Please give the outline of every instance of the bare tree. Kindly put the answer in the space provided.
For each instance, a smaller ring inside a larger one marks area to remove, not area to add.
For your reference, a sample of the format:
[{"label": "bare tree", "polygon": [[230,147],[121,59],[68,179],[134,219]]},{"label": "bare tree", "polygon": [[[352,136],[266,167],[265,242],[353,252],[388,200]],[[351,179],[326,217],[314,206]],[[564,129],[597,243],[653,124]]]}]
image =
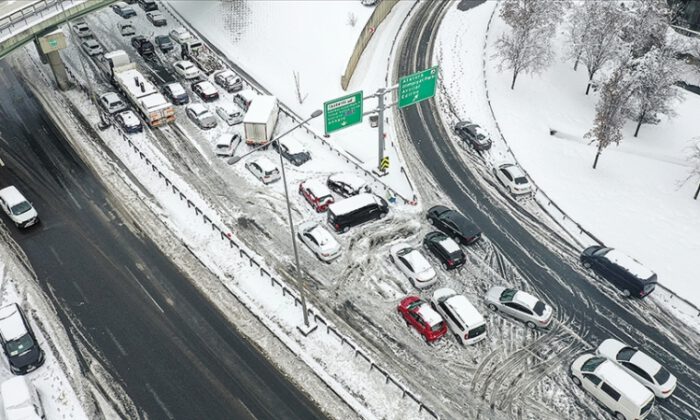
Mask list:
[{"label": "bare tree", "polygon": [[597,147],[597,151],[593,165],[594,170],[597,166],[598,161],[603,150],[612,144],[619,144],[622,138],[622,128],[625,122],[625,109],[631,95],[632,85],[632,81],[625,75],[629,72],[625,62],[614,71],[612,75],[603,85],[601,92],[600,99],[596,107],[596,115],[594,121],[594,126],[589,132],[585,134],[584,138],[591,139],[590,144],[595,143]]},{"label": "bare tree", "polygon": [[500,15],[511,28],[510,33],[504,33],[497,41],[498,51],[495,55],[500,58],[500,70],[507,68],[513,71],[511,89],[513,89],[518,75],[522,72],[537,73],[543,70],[551,61],[553,57],[551,42],[557,25],[562,16],[566,2],[543,0],[508,0],[503,5]]},{"label": "bare tree", "polygon": [[355,26],[357,22],[357,17],[353,12],[349,12],[348,14],[348,18],[347,22],[349,26],[354,27],[356,27]]},{"label": "bare tree", "polygon": [[299,72],[297,71],[293,71],[293,75],[297,97],[299,104],[303,104],[308,95],[308,93],[306,94],[302,94],[301,89],[301,85]]},{"label": "bare tree", "polygon": [[575,5],[573,9],[567,34],[569,45],[568,57],[574,60],[574,65],[573,70],[577,71],[581,56],[583,52],[582,47],[584,44],[584,37],[589,30],[593,15],[584,12],[584,5]]}]

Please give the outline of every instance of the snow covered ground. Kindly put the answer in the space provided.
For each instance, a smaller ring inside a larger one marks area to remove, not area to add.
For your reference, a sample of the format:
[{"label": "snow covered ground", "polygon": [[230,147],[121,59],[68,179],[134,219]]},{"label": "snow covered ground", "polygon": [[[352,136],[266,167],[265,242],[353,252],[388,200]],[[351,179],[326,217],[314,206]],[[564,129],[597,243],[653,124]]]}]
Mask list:
[{"label": "snow covered ground", "polygon": [[[692,200],[695,184],[679,185],[688,175],[689,167],[685,159],[690,139],[697,135],[696,122],[700,107],[700,97],[686,92],[684,102],[677,106],[678,117],[663,121],[657,126],[642,126],[638,139],[633,137],[634,123],[630,121],[624,129],[625,137],[619,146],[605,150],[596,170],[591,169],[596,149],[582,138],[592,125],[598,94],[584,95],[587,79],[583,68],[574,73],[571,64],[561,59],[565,47],[563,37],[559,35],[554,42],[557,58],[541,76],[520,75],[514,90],[510,90],[510,72],[498,72],[494,43],[506,25],[495,14],[488,36],[488,45],[485,55],[483,51],[487,23],[496,4],[488,1],[467,14],[448,13],[441,29],[435,58],[442,64],[444,92],[441,99],[444,104],[448,98],[455,114],[448,119],[468,118],[484,126],[496,141],[488,159],[493,163],[512,159],[512,153],[539,187],[575,221],[611,246],[625,251],[657,272],[660,283],[696,304],[700,304],[700,290],[695,279],[694,257],[700,247],[700,222],[698,202]],[[690,309],[658,290],[652,297],[682,311]],[[508,144],[501,142],[487,103],[485,81],[497,121]],[[591,241],[580,235],[573,222],[564,223],[583,245],[589,245]],[[678,314],[689,322],[697,324],[697,314],[691,311]],[[557,130],[556,136],[549,135],[550,129]]]}]

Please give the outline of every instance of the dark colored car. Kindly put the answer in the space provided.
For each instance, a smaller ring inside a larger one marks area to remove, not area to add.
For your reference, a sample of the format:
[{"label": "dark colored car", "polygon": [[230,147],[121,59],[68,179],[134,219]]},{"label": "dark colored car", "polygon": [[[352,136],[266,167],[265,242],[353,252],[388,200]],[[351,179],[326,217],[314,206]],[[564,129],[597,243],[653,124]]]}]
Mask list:
[{"label": "dark colored car", "polygon": [[21,375],[29,373],[42,365],[45,360],[45,356],[39,345],[33,332],[24,314],[21,309],[15,302],[0,309],[0,339],[2,343],[3,351],[8,359],[11,372],[16,375]]},{"label": "dark colored car", "polygon": [[174,105],[180,105],[189,103],[189,97],[186,91],[179,82],[173,82],[163,86],[162,91],[163,95],[171,101]]},{"label": "dark colored car", "polygon": [[437,228],[456,240],[459,243],[466,245],[471,244],[477,241],[481,238],[481,232],[477,226],[463,215],[444,206],[434,206],[427,211],[427,220]]},{"label": "dark colored car", "polygon": [[345,198],[360,194],[361,193],[369,193],[372,191],[364,179],[353,173],[337,173],[329,176],[327,180],[327,186],[333,191]]},{"label": "dark colored car", "polygon": [[166,53],[174,49],[176,47],[175,46],[171,39],[168,35],[159,35],[155,37],[155,42],[158,47],[162,52]]},{"label": "dark colored car", "polygon": [[114,12],[123,18],[126,19],[133,17],[137,15],[134,9],[129,5],[123,2],[117,2],[113,4],[112,3],[111,7]]},{"label": "dark colored car", "polygon": [[299,166],[311,160],[311,155],[300,143],[291,137],[287,137],[274,142],[272,144],[275,149],[281,148],[281,152],[282,156],[295,166]]},{"label": "dark colored car", "polygon": [[196,94],[205,102],[210,102],[219,99],[219,93],[211,82],[205,80],[203,81],[196,82],[191,85],[192,91]]},{"label": "dark colored car", "polygon": [[158,7],[155,1],[156,0],[137,0],[139,5],[143,10],[147,12],[151,11],[158,10]]},{"label": "dark colored car", "polygon": [[477,151],[484,151],[490,149],[492,145],[492,142],[488,134],[479,125],[469,122],[460,121],[456,124],[454,128],[455,133],[459,136],[460,139]]},{"label": "dark colored car", "polygon": [[430,251],[441,263],[443,267],[447,270],[458,268],[465,264],[466,260],[466,255],[455,241],[444,233],[443,232],[433,231],[426,235],[423,242],[424,247]]},{"label": "dark colored car", "polygon": [[619,251],[614,249],[596,245],[586,248],[582,253],[580,257],[582,263],[584,267],[589,268],[621,290],[623,295],[627,297],[633,296],[641,298],[645,297],[653,291],[657,283],[657,275],[634,259]]},{"label": "dark colored car", "polygon": [[131,38],[131,45],[136,49],[139,54],[143,56],[150,55],[154,54],[155,50],[153,43],[152,43],[142,35],[138,35]]},{"label": "dark colored car", "polygon": [[360,225],[374,220],[383,219],[389,212],[388,204],[383,198],[373,194],[362,193],[339,201],[329,205],[327,213],[327,222],[336,232],[345,233],[352,227]]}]

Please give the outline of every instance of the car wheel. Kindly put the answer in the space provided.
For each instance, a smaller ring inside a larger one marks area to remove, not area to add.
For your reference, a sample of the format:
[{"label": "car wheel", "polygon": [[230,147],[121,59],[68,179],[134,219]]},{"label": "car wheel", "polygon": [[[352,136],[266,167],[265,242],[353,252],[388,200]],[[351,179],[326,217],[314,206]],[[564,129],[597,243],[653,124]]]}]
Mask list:
[{"label": "car wheel", "polygon": [[536,326],[532,321],[528,321],[527,323],[526,321],[526,326],[531,329],[535,329],[536,327]]},{"label": "car wheel", "polygon": [[383,213],[383,212],[379,214],[379,219],[384,219],[386,217],[386,213]]},{"label": "car wheel", "polygon": [[459,334],[454,334],[456,339],[459,344],[463,346],[465,345],[462,336]]},{"label": "car wheel", "polygon": [[581,387],[581,381],[578,377],[571,375],[572,380],[576,386]]},{"label": "car wheel", "polygon": [[589,261],[584,261],[582,264],[584,267],[588,269],[591,268],[592,265],[591,264]]},{"label": "car wheel", "polygon": [[389,257],[389,259],[392,263],[396,263],[395,262],[393,255],[390,254]]},{"label": "car wheel", "polygon": [[510,187],[509,185],[508,190],[511,195],[515,195],[513,190],[512,187]]},{"label": "car wheel", "polygon": [[434,225],[435,222],[434,221],[431,217],[427,217],[427,221],[428,219],[429,224]]},{"label": "car wheel", "polygon": [[349,227],[345,226],[347,227],[342,227],[344,228],[340,231],[343,233],[347,233],[349,231]]},{"label": "car wheel", "polygon": [[625,297],[630,297],[631,294],[629,290],[628,289],[624,289],[622,292],[622,295]]},{"label": "car wheel", "polygon": [[448,270],[448,266],[449,267],[447,263],[443,263],[442,266],[444,270]]},{"label": "car wheel", "polygon": [[491,311],[496,312],[498,311],[498,309],[496,305],[494,304],[488,304],[488,307]]},{"label": "car wheel", "polygon": [[618,420],[626,420],[626,418],[622,413],[618,412],[615,413],[615,418]]}]

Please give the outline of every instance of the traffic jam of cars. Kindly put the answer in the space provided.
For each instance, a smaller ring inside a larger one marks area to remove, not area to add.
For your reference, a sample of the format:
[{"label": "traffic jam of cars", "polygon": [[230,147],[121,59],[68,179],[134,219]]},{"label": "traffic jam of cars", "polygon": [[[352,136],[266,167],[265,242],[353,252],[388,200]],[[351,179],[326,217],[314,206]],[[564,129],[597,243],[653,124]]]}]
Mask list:
[{"label": "traffic jam of cars", "polygon": [[[105,114],[125,135],[137,135],[158,127],[150,115],[161,111],[163,120],[174,116],[166,107],[178,107],[192,126],[202,133],[222,129],[211,146],[215,155],[227,159],[236,156],[245,143],[250,153],[259,147],[269,145],[295,168],[313,161],[312,152],[293,137],[274,139],[281,107],[276,98],[247,89],[245,80],[221,63],[211,69],[211,54],[191,32],[181,27],[167,31],[170,22],[165,14],[150,6],[144,12],[148,22],[164,33],[148,36],[136,34],[138,26],[129,20],[141,14],[130,4],[118,2],[111,5],[113,12],[125,20],[116,27],[121,36],[127,36],[134,51],[148,63],[156,55],[168,61],[168,67],[179,80],[159,84],[149,79],[129,89],[112,82],[114,88],[99,95],[98,104]],[[425,343],[432,344],[452,335],[460,346],[476,346],[488,336],[486,318],[478,309],[479,302],[493,314],[515,320],[528,330],[546,332],[555,321],[556,309],[530,292],[514,287],[492,286],[478,302],[443,284],[441,276],[461,276],[462,268],[469,264],[469,249],[484,239],[481,230],[466,214],[444,205],[435,205],[424,212],[425,222],[430,228],[418,243],[402,240],[391,246],[386,257],[416,290],[395,304],[396,315]],[[312,255],[325,264],[333,264],[344,254],[342,236],[353,228],[381,222],[391,213],[390,202],[375,192],[363,173],[342,171],[309,177],[298,184],[299,202],[324,220],[304,220],[296,226],[296,235]],[[579,356],[570,366],[570,378],[621,419],[643,418],[650,413],[655,398],[669,398],[676,386],[676,378],[646,353],[611,338],[601,342],[595,352]],[[593,245],[580,254],[580,264],[619,289],[622,296],[643,299],[655,289],[657,275],[632,258],[615,249]],[[13,374],[22,374],[37,368],[43,363],[43,354],[20,308],[16,306],[0,308],[0,337]],[[134,69],[134,64],[106,51],[86,22],[80,21],[71,25],[83,53],[98,62],[108,62],[114,81],[122,69]],[[27,229],[39,222],[37,210],[14,186],[0,190],[0,204],[10,220],[19,228]],[[517,164],[505,162],[495,165],[493,176],[511,196],[528,196],[534,192],[526,174]],[[480,153],[488,152],[492,144],[489,134],[477,124],[464,120],[453,127],[456,138],[466,147]],[[282,176],[280,166],[266,155],[253,154],[242,166],[264,186],[279,182]]]}]

